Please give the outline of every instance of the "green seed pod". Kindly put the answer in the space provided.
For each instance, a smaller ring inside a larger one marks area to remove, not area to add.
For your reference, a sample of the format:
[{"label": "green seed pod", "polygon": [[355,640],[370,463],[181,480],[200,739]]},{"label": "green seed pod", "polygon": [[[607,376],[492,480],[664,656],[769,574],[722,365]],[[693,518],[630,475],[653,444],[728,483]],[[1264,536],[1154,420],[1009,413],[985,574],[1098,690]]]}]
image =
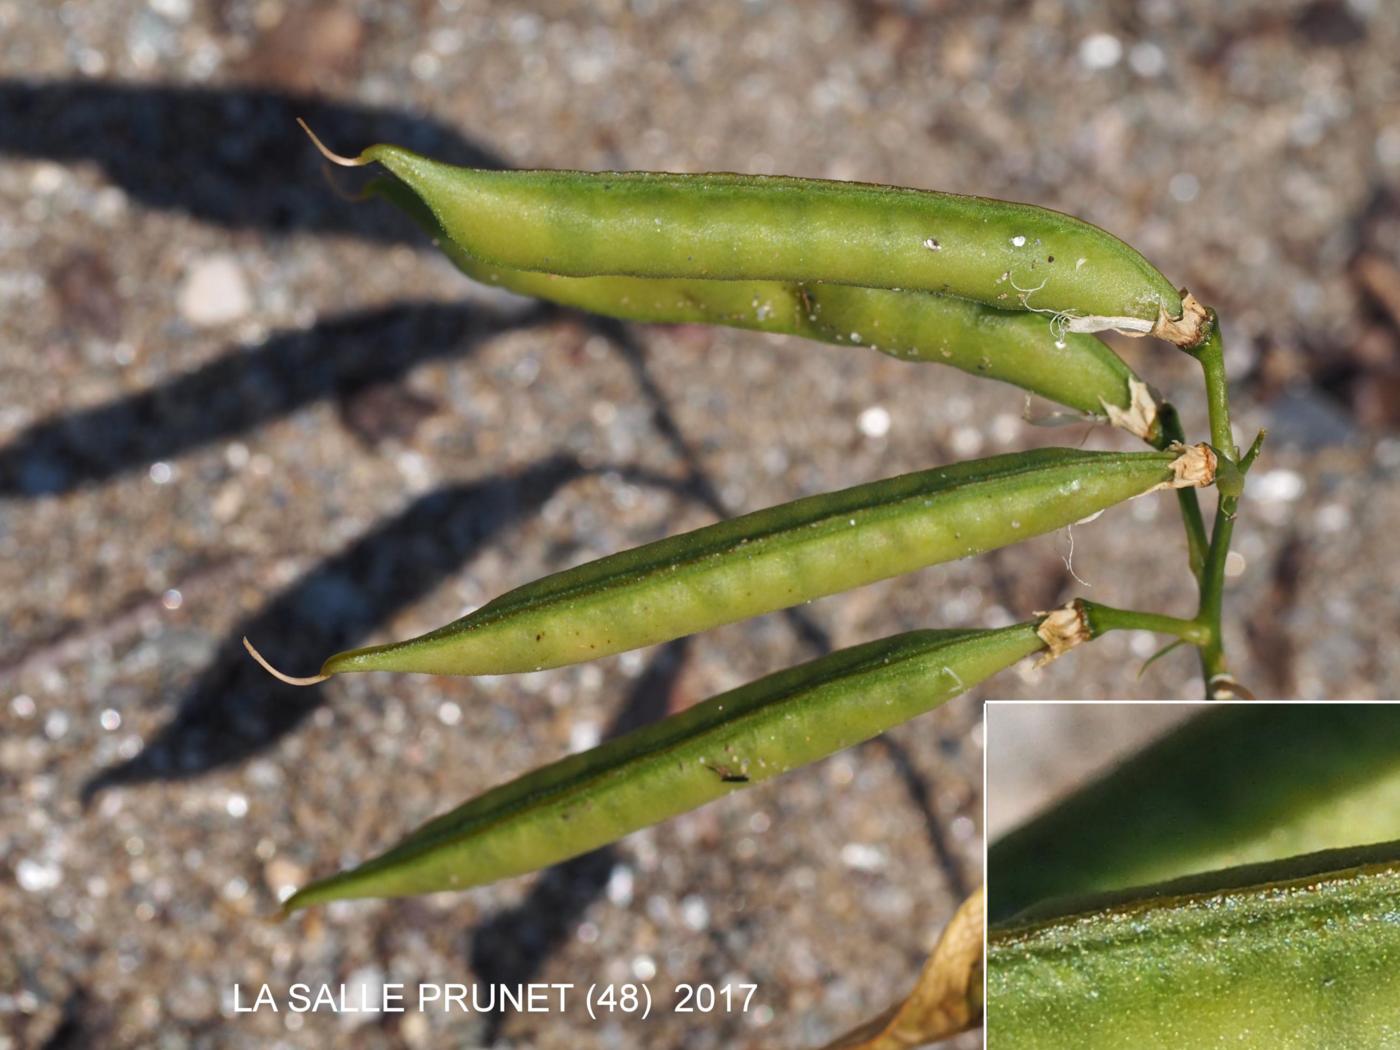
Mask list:
[{"label": "green seed pod", "polygon": [[1310,705],[1232,706],[1203,713],[991,845],[988,853],[989,913],[995,922],[1046,899],[1153,883],[1187,874],[1351,845],[1400,838],[1400,706],[1351,704],[1329,707],[1324,718]]},{"label": "green seed pod", "polygon": [[1381,1050],[1395,1047],[1400,1025],[1400,922],[1396,922],[1396,901],[1400,899],[1400,847],[1393,843],[1380,847],[1315,854],[1285,862],[1219,872],[1097,902],[1067,906],[1060,914],[990,931],[987,964],[987,1050],[1177,1050],[1223,1046],[1238,1050]]},{"label": "green seed pod", "polygon": [[966,299],[928,293],[827,284],[803,286],[807,330],[795,333],[829,342],[865,345],[899,359],[946,364],[971,374],[1006,382],[1093,417],[1101,417],[1152,444],[1163,445],[1157,405],[1148,388],[1116,353],[1092,335],[1058,330],[1038,314],[990,308]]},{"label": "green seed pod", "polygon": [[645,172],[497,171],[448,166],[391,144],[374,145],[354,159],[336,157],[317,143],[328,158],[350,166],[378,162],[409,185],[426,202],[453,243],[475,258],[510,268],[579,277],[610,275],[661,278],[747,279],[841,283],[873,288],[910,289],[964,297],[994,307],[1037,310],[1058,316],[1070,331],[1116,330],[1175,338],[1176,322],[1198,327],[1175,287],[1132,247],[1082,220],[1035,206],[913,189],[786,177],[727,174],[689,175]]},{"label": "green seed pod", "polygon": [[451,624],[412,640],[347,651],[327,659],[316,679],[344,672],[377,670],[469,675],[516,673],[566,665],[653,644],[802,603],[882,579],[1011,544],[1074,523],[1112,505],[1159,488],[1210,484],[1214,458],[1204,445],[1181,451],[1126,453],[1041,449],[933,469],[799,500],[621,552],[517,588]]},{"label": "green seed pod", "polygon": [[1160,443],[1157,406],[1148,389],[1119,356],[1092,335],[1056,331],[1052,321],[1037,314],[995,309],[965,299],[922,292],[776,281],[709,280],[697,278],[569,277],[510,268],[474,259],[451,240],[423,201],[398,179],[379,178],[368,189],[387,199],[418,221],[459,270],[475,281],[595,313],[645,323],[708,324],[799,336],[828,343],[866,346],[902,360],[938,363],[1011,384],[1094,417],[1104,417],[1151,443]]},{"label": "green seed pod", "polygon": [[559,862],[869,738],[937,706],[1042,647],[1033,622],[991,631],[917,631],[854,647],[766,677],[491,790],[418,829],[390,851],[353,870],[310,885],[285,902],[288,910],[340,898],[402,896],[479,885]]}]

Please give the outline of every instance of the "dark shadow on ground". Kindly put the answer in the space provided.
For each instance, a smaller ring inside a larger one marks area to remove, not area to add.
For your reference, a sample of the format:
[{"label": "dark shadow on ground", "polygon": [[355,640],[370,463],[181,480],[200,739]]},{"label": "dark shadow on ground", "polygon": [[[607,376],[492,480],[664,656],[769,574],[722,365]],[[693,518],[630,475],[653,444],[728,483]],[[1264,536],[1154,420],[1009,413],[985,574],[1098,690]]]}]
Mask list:
[{"label": "dark shadow on ground", "polygon": [[99,165],[105,176],[144,208],[181,212],[220,226],[284,233],[303,231],[342,234],[386,242],[423,240],[410,223],[390,208],[350,207],[327,188],[322,160],[295,123],[302,116],[331,148],[352,154],[377,141],[403,145],[449,163],[492,168],[506,166],[498,155],[438,121],[399,109],[385,109],[255,88],[138,85],[96,80],[0,79],[0,155]]},{"label": "dark shadow on ground", "polygon": [[[472,936],[469,963],[480,982],[510,986],[534,981],[551,957],[565,944],[589,906],[604,892],[619,853],[614,846],[606,846],[548,869],[536,880],[528,897],[518,905],[495,915],[477,927]],[[665,716],[669,698],[683,670],[690,640],[684,637],[662,647],[630,692],[607,731],[606,738],[611,739]],[[508,1015],[498,1010],[487,1017],[482,1043],[494,1046]]]},{"label": "dark shadow on ground", "polygon": [[907,749],[887,732],[871,740],[863,751],[882,750],[893,765],[911,803],[920,813],[934,858],[951,894],[959,901],[965,899],[973,888],[936,808],[934,794],[936,788],[919,769]]},{"label": "dark shadow on ground", "polygon": [[307,329],[275,333],[255,350],[233,349],[211,363],[143,391],[36,423],[0,450],[0,497],[36,497],[65,493],[85,484],[102,482],[244,432],[328,396],[351,400],[371,386],[398,381],[425,361],[469,356],[483,341],[510,330],[537,324],[552,314],[549,306],[525,307],[510,313],[460,303],[402,302],[388,307],[329,318]]},{"label": "dark shadow on ground", "polygon": [[[564,485],[592,471],[571,458],[558,455],[511,476],[497,476],[434,490],[297,580],[254,615],[236,626],[220,644],[217,658],[183,697],[172,720],[134,758],[96,774],[84,787],[84,801],[111,787],[193,778],[261,752],[293,730],[329,696],[326,687],[300,688],[278,683],[255,664],[241,646],[241,637],[250,637],[274,665],[294,668],[353,645],[454,572],[498,533],[534,512]],[[625,470],[616,472],[640,484],[676,487],[671,480]]]},{"label": "dark shadow on ground", "polygon": [[247,431],[328,396],[349,400],[371,386],[398,381],[424,361],[467,356],[481,343],[504,332],[544,321],[553,311],[544,305],[505,312],[457,302],[400,302],[389,307],[328,318],[307,329],[276,333],[255,350],[232,349],[217,360],[138,393],[36,423],[0,450],[0,498],[53,496],[126,473]]}]

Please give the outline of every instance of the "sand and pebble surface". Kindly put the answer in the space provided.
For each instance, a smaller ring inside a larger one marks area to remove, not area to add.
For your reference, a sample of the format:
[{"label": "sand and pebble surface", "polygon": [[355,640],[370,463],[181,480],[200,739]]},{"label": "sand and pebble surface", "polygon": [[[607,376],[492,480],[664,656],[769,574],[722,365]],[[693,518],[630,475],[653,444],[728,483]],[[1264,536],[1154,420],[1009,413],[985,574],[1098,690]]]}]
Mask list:
[{"label": "sand and pebble surface", "polygon": [[[1241,437],[1272,429],[1230,566],[1230,645],[1240,677],[1263,696],[1394,697],[1400,673],[1394,522],[1400,514],[1400,23],[1386,2],[1097,4],[885,2],[299,3],[171,0],[0,5],[0,1047],[815,1047],[901,995],[981,860],[981,697],[1190,697],[1201,689],[1191,658],[1178,652],[1134,677],[1153,639],[1111,636],[1042,672],[1024,666],[882,740],[646,832],[560,870],[462,894],[331,906],[280,924],[264,921],[291,886],[374,853],[435,812],[533,765],[816,652],[913,626],[999,625],[1082,593],[1109,603],[1189,613],[1192,599],[1171,498],[1146,497],[1074,529],[1072,574],[1066,533],[659,649],[512,680],[355,677],[303,692],[277,687],[250,666],[237,641],[246,632],[294,671],[309,671],[330,649],[426,630],[530,577],[731,513],[948,460],[1048,443],[1128,447],[1102,429],[1027,427],[1016,391],[869,353],[734,332],[613,327],[468,285],[385,207],[338,197],[291,119],[302,114],[339,150],[384,137],[460,161],[529,166],[774,172],[898,183],[1028,200],[1077,213],[1123,236],[1224,315]],[[365,993],[400,982],[628,982],[658,993],[653,1016],[235,1013],[231,989],[328,983]],[[1195,366],[1169,347],[1124,341],[1120,350],[1203,431]],[[669,1006],[678,982],[757,983],[749,1011],[679,1016]]]}]

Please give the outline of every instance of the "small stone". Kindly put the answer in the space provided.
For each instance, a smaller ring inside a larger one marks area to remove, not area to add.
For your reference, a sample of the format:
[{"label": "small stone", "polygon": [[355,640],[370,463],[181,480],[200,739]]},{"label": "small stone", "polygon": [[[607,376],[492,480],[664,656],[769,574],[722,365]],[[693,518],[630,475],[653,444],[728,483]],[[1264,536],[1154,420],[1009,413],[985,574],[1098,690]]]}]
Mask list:
[{"label": "small stone", "polygon": [[440,407],[435,401],[416,393],[397,383],[379,383],[356,389],[345,394],[339,402],[339,415],[343,424],[368,448],[390,439],[404,442],[410,440],[422,422],[437,412]]},{"label": "small stone", "polygon": [[245,317],[252,309],[252,299],[242,269],[234,258],[223,253],[200,258],[187,272],[178,292],[177,302],[180,313],[191,324],[200,327],[214,327],[231,323]]},{"label": "small stone", "polygon": [[710,913],[707,905],[703,898],[695,895],[688,895],[681,902],[680,909],[682,920],[686,926],[695,931],[703,931],[709,925]]},{"label": "small stone", "polygon": [[863,843],[849,842],[842,847],[840,854],[842,862],[848,867],[856,871],[872,872],[882,869],[886,863],[885,853],[880,847]]},{"label": "small stone", "polygon": [[15,870],[16,879],[23,890],[33,893],[44,893],[56,887],[63,881],[62,869],[56,864],[36,860],[29,858],[23,858],[17,864]]},{"label": "small stone", "polygon": [[49,283],[57,298],[65,322],[107,339],[115,340],[120,332],[123,307],[114,276],[105,256],[92,251],[80,250],[69,254],[49,273]]},{"label": "small stone", "polygon": [[378,966],[368,965],[356,969],[348,974],[344,982],[343,992],[346,1002],[355,1004],[357,1011],[340,1014],[340,1022],[344,1028],[355,1028],[374,1021],[381,1015],[384,998],[385,974]]},{"label": "small stone", "polygon": [[286,900],[295,890],[307,881],[307,875],[302,867],[286,857],[275,856],[264,865],[263,874],[265,885],[279,902]]},{"label": "small stone", "polygon": [[862,411],[858,419],[858,426],[862,434],[870,438],[880,438],[887,435],[891,427],[892,420],[889,411],[881,406],[873,406]]},{"label": "small stone", "polygon": [[1081,43],[1079,49],[1079,58],[1082,65],[1089,70],[1105,70],[1117,65],[1122,56],[1123,48],[1118,38],[1109,33],[1099,32],[1086,37]]},{"label": "small stone", "polygon": [[239,64],[243,74],[289,91],[308,92],[325,89],[326,84],[353,78],[359,69],[363,52],[370,36],[366,24],[350,5],[316,3],[271,17],[248,58]]}]

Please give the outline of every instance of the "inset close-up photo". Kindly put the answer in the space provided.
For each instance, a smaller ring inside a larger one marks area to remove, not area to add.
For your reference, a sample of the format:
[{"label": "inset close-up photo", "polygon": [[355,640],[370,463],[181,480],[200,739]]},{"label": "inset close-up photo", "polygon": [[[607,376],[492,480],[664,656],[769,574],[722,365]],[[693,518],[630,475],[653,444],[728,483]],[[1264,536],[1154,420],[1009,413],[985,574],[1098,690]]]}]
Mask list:
[{"label": "inset close-up photo", "polygon": [[986,1033],[988,1050],[1142,1050],[1234,1047],[1267,1050],[1386,1050],[1400,1039],[1400,706],[1389,704],[1033,704],[993,702],[987,710],[987,882]]}]

